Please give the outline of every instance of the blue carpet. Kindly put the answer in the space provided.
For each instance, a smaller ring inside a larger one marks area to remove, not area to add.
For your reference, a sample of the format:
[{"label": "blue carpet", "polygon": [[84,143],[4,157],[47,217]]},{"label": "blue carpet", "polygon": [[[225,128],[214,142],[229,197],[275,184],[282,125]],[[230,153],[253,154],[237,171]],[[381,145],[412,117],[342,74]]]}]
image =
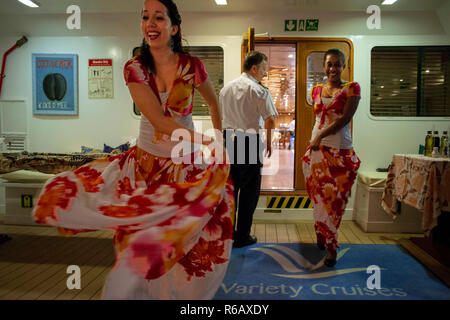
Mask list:
[{"label": "blue carpet", "polygon": [[[343,300],[373,300],[450,299],[450,289],[401,247],[396,245],[359,245],[341,244],[338,253],[338,263],[332,268],[322,265],[327,251],[320,251],[315,244],[285,244],[258,244],[251,246],[232,250],[231,260],[225,278],[214,299],[244,300],[248,299],[259,300],[318,300],[330,299]],[[380,267],[378,271],[367,272],[367,268],[373,265]]]}]

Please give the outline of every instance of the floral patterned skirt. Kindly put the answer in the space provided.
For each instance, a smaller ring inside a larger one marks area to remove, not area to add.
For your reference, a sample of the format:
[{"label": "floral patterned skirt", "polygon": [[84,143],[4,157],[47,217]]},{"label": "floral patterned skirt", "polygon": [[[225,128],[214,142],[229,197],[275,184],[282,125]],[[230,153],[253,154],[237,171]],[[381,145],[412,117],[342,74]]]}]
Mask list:
[{"label": "floral patterned skirt", "polygon": [[102,229],[115,229],[114,243],[116,254],[116,263],[106,280],[103,292],[103,299],[211,299],[223,280],[231,251],[234,214],[234,193],[229,173],[229,165],[212,164],[208,166],[192,164],[175,164],[170,158],[158,158],[135,146],[125,153],[89,163],[73,171],[64,172],[47,181],[33,210],[34,217],[37,222],[58,227],[62,234],[67,235]]},{"label": "floral patterned skirt", "polygon": [[353,149],[336,149],[321,145],[319,150],[315,151],[308,149],[302,159],[303,163],[303,171],[306,181],[306,187],[309,197],[314,203],[314,207],[313,211],[315,222],[315,228],[318,242],[324,244],[328,251],[334,252],[338,249],[337,236],[337,231],[342,219],[348,199],[351,194],[351,188],[357,176],[357,171],[360,165],[360,160],[356,155]]}]

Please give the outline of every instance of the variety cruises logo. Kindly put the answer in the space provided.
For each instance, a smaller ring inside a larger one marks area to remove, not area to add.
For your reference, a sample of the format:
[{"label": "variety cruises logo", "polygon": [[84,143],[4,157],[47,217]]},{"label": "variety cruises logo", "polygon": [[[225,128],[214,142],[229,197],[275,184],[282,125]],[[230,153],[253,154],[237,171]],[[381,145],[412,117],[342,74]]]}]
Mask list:
[{"label": "variety cruises logo", "polygon": [[[249,248],[247,252],[260,252],[260,256],[251,255],[254,262],[244,266],[244,262],[236,262],[230,266],[238,272],[227,275],[216,296],[217,299],[319,299],[327,298],[338,299],[348,298],[359,299],[376,298],[393,299],[404,299],[409,294],[402,288],[381,287],[381,270],[388,270],[374,265],[367,267],[345,268],[339,269],[324,267],[325,256],[317,262],[311,262],[291,245],[268,244],[261,246]],[[353,249],[348,247],[338,251],[337,261]],[[344,280],[339,280],[341,275],[355,274],[355,278]],[[239,254],[245,260],[246,255]],[[283,279],[289,280],[284,283]]]},{"label": "variety cruises logo", "polygon": [[[310,272],[321,268],[324,264],[325,257],[316,264],[313,264],[299,253],[287,247],[279,245],[268,245],[262,248],[253,248],[250,250],[260,251],[274,259],[281,267],[285,271],[289,273],[285,274],[281,274],[273,273],[272,275],[285,278],[308,279],[323,278],[332,277],[349,273],[366,271],[368,267],[353,268],[341,269],[322,272]],[[337,260],[343,257],[350,248],[346,248],[338,252],[337,256]],[[298,267],[287,258],[288,257],[298,265]],[[311,273],[305,274],[306,269]],[[274,249],[281,251],[279,252],[272,249]],[[286,254],[284,255],[280,253],[280,252]]]}]

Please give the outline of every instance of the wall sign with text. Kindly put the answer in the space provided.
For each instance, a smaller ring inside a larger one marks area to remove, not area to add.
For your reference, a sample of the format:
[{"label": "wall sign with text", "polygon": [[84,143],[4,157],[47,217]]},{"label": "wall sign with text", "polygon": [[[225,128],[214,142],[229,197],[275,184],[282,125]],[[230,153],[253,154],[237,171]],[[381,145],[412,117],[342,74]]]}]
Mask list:
[{"label": "wall sign with text", "polygon": [[78,56],[75,54],[32,54],[32,65],[33,113],[41,115],[78,115]]},{"label": "wall sign with text", "polygon": [[98,99],[113,98],[113,72],[112,59],[89,59],[88,81],[89,99]]}]

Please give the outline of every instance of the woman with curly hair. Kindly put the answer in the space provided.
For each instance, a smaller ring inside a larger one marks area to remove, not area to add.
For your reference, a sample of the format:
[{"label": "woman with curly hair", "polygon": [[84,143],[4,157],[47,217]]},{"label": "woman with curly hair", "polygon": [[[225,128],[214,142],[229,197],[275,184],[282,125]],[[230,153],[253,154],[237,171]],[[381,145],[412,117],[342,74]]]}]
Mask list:
[{"label": "woman with curly hair", "polygon": [[337,233],[361,161],[356,155],[352,145],[351,128],[351,121],[357,109],[360,98],[360,88],[358,82],[346,82],[341,79],[341,74],[345,67],[345,55],[338,49],[329,49],[324,56],[324,68],[327,78],[327,82],[313,87],[311,93],[316,119],[308,149],[302,159],[303,163],[303,171],[306,181],[306,187],[309,197],[314,203],[313,210],[318,247],[322,250],[326,248],[328,253],[324,263],[331,268],[336,262],[338,244],[337,239]]},{"label": "woman with curly hair", "polygon": [[[115,229],[114,243],[117,258],[115,266],[107,277],[103,292],[103,299],[212,299],[225,276],[232,245],[234,198],[233,188],[229,177],[229,164],[218,161],[218,157],[226,154],[219,142],[215,143],[208,137],[195,132],[192,119],[193,97],[195,88],[203,97],[210,107],[214,128],[220,131],[221,127],[217,98],[202,62],[197,58],[184,53],[181,44],[181,19],[176,6],[172,0],[146,0],[141,15],[141,27],[144,39],[140,54],[127,62],[124,69],[124,77],[132,98],[142,114],[137,146],[124,153],[92,162],[72,172],[64,172],[47,182],[34,210],[35,219],[39,222],[57,226],[65,234],[102,229]],[[207,165],[197,141],[211,147],[216,160]],[[180,144],[187,150],[194,151],[181,154],[177,151]],[[172,141],[179,136],[176,132],[182,132],[183,141]]]}]

